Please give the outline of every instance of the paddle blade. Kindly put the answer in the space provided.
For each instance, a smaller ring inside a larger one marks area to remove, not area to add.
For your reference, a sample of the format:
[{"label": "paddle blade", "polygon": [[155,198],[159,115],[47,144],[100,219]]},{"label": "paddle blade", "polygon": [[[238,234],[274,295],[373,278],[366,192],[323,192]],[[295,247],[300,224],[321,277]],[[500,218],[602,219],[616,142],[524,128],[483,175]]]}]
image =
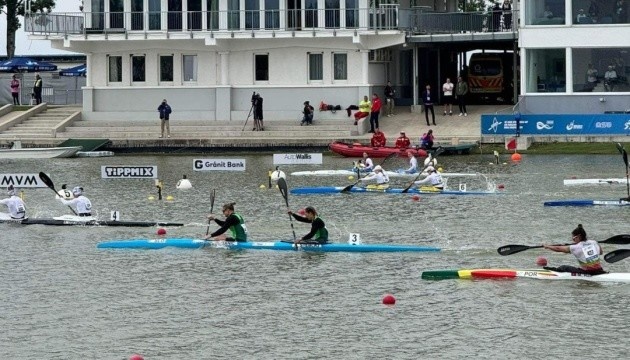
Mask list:
[{"label": "paddle blade", "polygon": [[630,257],[630,249],[618,249],[620,250],[616,250],[609,253],[604,256],[604,260],[609,263],[614,263],[624,259],[628,257]]},{"label": "paddle blade", "polygon": [[507,245],[499,248],[497,250],[498,253],[503,256],[509,255],[521,252],[529,249],[536,248],[540,248],[544,247],[542,245],[538,246],[513,245]]},{"label": "paddle blade", "polygon": [[605,240],[599,241],[599,243],[614,244],[621,245],[625,245],[630,244],[630,234],[623,234],[619,235],[616,235]]},{"label": "paddle blade", "polygon": [[278,183],[278,187],[285,201],[287,208],[289,207],[288,198],[288,193],[286,180],[284,178],[280,177],[278,180],[277,185]]},{"label": "paddle blade", "polygon": [[627,169],[629,165],[628,160],[628,155],[625,149],[624,150],[623,148],[622,153],[623,160],[626,166]]},{"label": "paddle blade", "polygon": [[51,189],[55,190],[55,192],[56,192],[53,181],[43,172],[39,172],[39,177],[46,186]]},{"label": "paddle blade", "polygon": [[624,148],[620,143],[616,143],[616,146],[618,150],[622,155]]}]

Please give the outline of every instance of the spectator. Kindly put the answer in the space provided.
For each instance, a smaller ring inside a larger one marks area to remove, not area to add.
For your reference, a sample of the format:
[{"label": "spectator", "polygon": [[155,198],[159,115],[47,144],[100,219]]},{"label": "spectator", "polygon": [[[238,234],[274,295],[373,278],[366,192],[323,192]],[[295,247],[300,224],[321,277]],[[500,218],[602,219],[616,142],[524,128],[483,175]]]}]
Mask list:
[{"label": "spectator", "polygon": [[385,147],[386,145],[386,138],[383,132],[381,132],[379,128],[376,128],[374,133],[371,139],[371,146],[374,147]]},{"label": "spectator", "polygon": [[376,93],[373,93],[371,110],[370,119],[370,125],[371,129],[370,129],[369,133],[374,133],[376,128],[380,127],[379,126],[379,118],[380,110],[382,106],[382,103],[380,99]]},{"label": "spectator", "polygon": [[614,88],[617,81],[617,74],[613,66],[609,65],[604,77],[604,82],[605,90],[609,92],[615,91],[614,90]]},{"label": "spectator", "polygon": [[492,32],[496,32],[500,31],[501,27],[501,20],[502,14],[501,7],[498,2],[495,2],[493,7],[492,10]]},{"label": "spectator", "polygon": [[576,18],[576,23],[580,24],[581,23],[586,23],[590,21],[587,21],[588,17],[585,13],[584,9],[579,9]]},{"label": "spectator", "polygon": [[303,118],[300,124],[301,126],[305,124],[308,125],[312,125],[314,108],[309,103],[309,101],[305,101],[303,105],[304,105],[303,112]]},{"label": "spectator", "polygon": [[423,134],[420,140],[420,147],[425,150],[431,150],[433,147],[434,140],[433,131],[431,128],[427,133]]},{"label": "spectator", "polygon": [[617,0],[615,3],[613,18],[614,19],[614,23],[618,23],[623,24],[627,23],[627,11],[626,7],[625,0]]},{"label": "spectator", "polygon": [[411,144],[410,140],[406,135],[404,131],[400,131],[400,135],[396,140],[395,144],[396,148],[404,149],[408,148]]},{"label": "spectator", "polygon": [[553,13],[550,9],[548,5],[547,7],[546,5],[545,10],[543,13],[543,17],[550,19],[554,17]]},{"label": "spectator", "polygon": [[452,116],[452,108],[454,84],[451,82],[450,78],[447,78],[445,83],[443,84],[442,89],[443,93],[444,111],[444,116],[446,116],[447,114],[447,109],[449,114],[447,115]]},{"label": "spectator", "polygon": [[172,109],[165,98],[162,102],[157,109],[159,113],[159,117],[161,121],[161,133],[160,138],[163,138],[166,130],[166,134],[167,138],[170,138],[170,129],[169,120]]},{"label": "spectator", "polygon": [[593,64],[589,62],[588,67],[586,74],[587,80],[586,90],[591,91],[596,87],[598,80],[598,70],[594,68]]},{"label": "spectator", "polygon": [[372,105],[370,101],[369,100],[367,95],[365,95],[362,101],[359,102],[359,111],[354,114],[355,121],[353,125],[357,125],[359,120],[366,117],[370,114],[370,110]]},{"label": "spectator", "polygon": [[10,85],[13,102],[14,105],[20,105],[19,94],[20,81],[18,80],[16,75],[14,74],[11,81]]},{"label": "spectator", "polygon": [[510,30],[512,26],[512,6],[510,0],[504,0],[503,4],[501,6],[503,13],[503,28],[506,30]]},{"label": "spectator", "polygon": [[395,92],[395,91],[391,85],[391,81],[387,81],[387,85],[385,88],[386,108],[386,112],[388,117],[390,117],[394,115],[393,111],[395,104],[394,100]]},{"label": "spectator", "polygon": [[428,115],[428,112],[431,111],[432,117],[433,125],[436,125],[435,121],[435,117],[433,103],[433,95],[431,92],[431,87],[428,83],[425,88],[425,91],[422,92],[422,98],[424,106],[426,123],[427,123],[427,126],[430,126]]},{"label": "spectator", "polygon": [[35,80],[33,88],[33,96],[37,105],[41,104],[42,100],[42,90],[43,82],[38,72],[35,77]]},{"label": "spectator", "polygon": [[461,76],[458,78],[458,82],[456,86],[456,91],[455,96],[458,101],[459,111],[460,111],[459,116],[467,116],[466,102],[466,98],[469,90],[467,82],[465,82]]}]

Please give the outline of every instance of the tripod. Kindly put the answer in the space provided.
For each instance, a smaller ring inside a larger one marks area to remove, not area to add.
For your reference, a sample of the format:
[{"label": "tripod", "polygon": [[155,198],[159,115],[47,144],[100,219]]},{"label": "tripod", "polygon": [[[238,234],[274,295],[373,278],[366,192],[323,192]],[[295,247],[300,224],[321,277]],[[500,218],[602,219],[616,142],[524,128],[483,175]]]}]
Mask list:
[{"label": "tripod", "polygon": [[248,115],[246,119],[246,121],[242,129],[242,131],[244,131],[249,119],[252,114],[254,107],[255,106],[253,102],[252,105],[250,108]]}]

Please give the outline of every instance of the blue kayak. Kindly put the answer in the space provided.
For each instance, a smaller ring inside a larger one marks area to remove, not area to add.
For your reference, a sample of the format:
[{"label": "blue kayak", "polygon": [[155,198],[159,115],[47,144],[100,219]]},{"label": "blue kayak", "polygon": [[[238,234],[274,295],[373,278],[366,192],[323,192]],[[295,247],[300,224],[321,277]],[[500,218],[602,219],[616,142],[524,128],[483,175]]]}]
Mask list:
[{"label": "blue kayak", "polygon": [[103,242],[98,244],[96,248],[107,249],[159,249],[170,247],[190,249],[213,248],[233,250],[271,250],[290,251],[331,252],[436,252],[441,250],[435,247],[403,245],[367,244],[330,243],[322,245],[316,244],[300,244],[296,246],[293,243],[280,241],[258,242],[239,242],[217,241],[209,241],[200,239],[182,238],[172,238],[168,239],[142,239],[126,240]]},{"label": "blue kayak", "polygon": [[[409,194],[422,194],[427,195],[431,194],[436,195],[484,195],[499,194],[495,191],[471,191],[449,190],[437,190],[431,189],[427,190],[415,188],[411,188],[406,192]],[[291,189],[290,192],[295,195],[316,194],[329,194],[342,193],[342,191],[345,187],[323,187],[300,187]],[[379,193],[398,194],[402,194],[404,189],[400,188],[391,188],[383,189],[358,187],[356,186],[351,188],[349,192],[354,193]]]},{"label": "blue kayak", "polygon": [[544,206],[630,206],[630,202],[625,200],[618,200],[560,200],[544,202]]}]

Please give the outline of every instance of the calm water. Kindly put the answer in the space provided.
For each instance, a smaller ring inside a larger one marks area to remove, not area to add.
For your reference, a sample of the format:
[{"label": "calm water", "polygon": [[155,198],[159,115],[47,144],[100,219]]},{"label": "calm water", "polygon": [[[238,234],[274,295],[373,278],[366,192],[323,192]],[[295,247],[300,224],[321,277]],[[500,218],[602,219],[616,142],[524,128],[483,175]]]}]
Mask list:
[{"label": "calm water", "polygon": [[[346,241],[350,232],[360,233],[364,242],[432,245],[443,248],[444,252],[422,254],[312,254],[266,251],[232,252],[213,250],[108,251],[95,249],[98,242],[110,240],[154,237],[156,228],[61,227],[0,225],[0,305],[0,359],[125,359],[135,351],[150,359],[528,359],[537,358],[568,359],[584,356],[583,339],[591,339],[599,358],[628,358],[630,291],[629,285],[531,281],[422,281],[419,274],[426,269],[481,267],[534,267],[536,255],[545,254],[553,265],[574,262],[569,255],[532,250],[505,257],[498,256],[495,248],[512,243],[532,245],[569,241],[569,232],[580,222],[594,240],[630,232],[628,208],[543,208],[543,200],[581,198],[614,199],[627,195],[625,185],[564,187],[564,178],[621,177],[626,172],[620,156],[526,156],[520,165],[490,165],[491,156],[441,157],[442,165],[447,172],[482,172],[506,190],[499,196],[424,196],[416,202],[409,196],[377,194],[290,196],[290,206],[295,209],[311,205],[318,209],[337,241]],[[118,210],[124,220],[167,220],[187,223],[184,228],[168,229],[168,236],[198,236],[205,233],[210,189],[217,188],[216,214],[223,202],[236,201],[237,210],[245,217],[253,240],[288,239],[292,234],[279,191],[258,189],[267,182],[267,171],[273,167],[271,156],[238,154],[169,157],[151,156],[3,162],[1,173],[49,173],[55,184],[83,185],[100,216],[107,219],[111,210]],[[164,195],[173,195],[173,202],[147,200],[156,191],[152,180],[100,180],[100,165],[158,165],[160,178],[165,182]],[[27,189],[25,194],[31,217],[69,214],[48,189]],[[192,172],[192,158],[247,158],[247,172]],[[344,177],[288,177],[288,186],[341,185],[352,183]],[[349,167],[349,159],[325,157],[323,166],[285,166],[284,172]],[[186,193],[175,190],[175,183],[186,173],[195,187]],[[388,292],[395,295],[398,303],[392,307],[382,306],[381,297]],[[612,271],[630,271],[630,259],[606,267]],[[405,159],[395,159],[383,167],[393,169],[405,166]],[[465,179],[469,189],[486,185],[479,180]],[[305,225],[295,224],[298,235],[309,231]]]}]

